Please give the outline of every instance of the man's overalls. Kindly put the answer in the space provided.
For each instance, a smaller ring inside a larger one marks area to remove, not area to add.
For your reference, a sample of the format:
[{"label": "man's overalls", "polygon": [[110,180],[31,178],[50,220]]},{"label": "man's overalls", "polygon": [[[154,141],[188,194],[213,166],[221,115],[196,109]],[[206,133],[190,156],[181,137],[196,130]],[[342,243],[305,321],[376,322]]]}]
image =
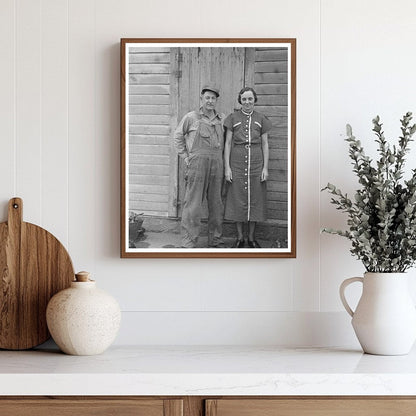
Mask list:
[{"label": "man's overalls", "polygon": [[189,163],[186,168],[185,175],[186,184],[181,223],[182,233],[182,247],[195,247],[199,236],[203,201],[207,198],[208,206],[208,246],[212,247],[223,246],[222,236],[223,206],[221,191],[223,180],[223,129],[220,118],[217,116],[212,120],[200,113],[198,126],[192,148],[189,152]]}]

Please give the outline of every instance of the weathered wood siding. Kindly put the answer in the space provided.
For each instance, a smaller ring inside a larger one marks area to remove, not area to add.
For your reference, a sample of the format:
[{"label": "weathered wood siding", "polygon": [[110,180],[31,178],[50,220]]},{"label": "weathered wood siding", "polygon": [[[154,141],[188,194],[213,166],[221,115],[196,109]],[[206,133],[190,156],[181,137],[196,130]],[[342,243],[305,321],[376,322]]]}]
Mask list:
[{"label": "weathered wood siding", "polygon": [[273,122],[273,127],[269,135],[269,146],[270,150],[268,190],[268,216],[269,220],[287,221],[288,215],[287,209],[288,205],[288,94],[288,53],[287,48],[256,48],[254,59],[254,88],[258,96],[256,110],[267,116]]},{"label": "weathered wood siding", "polygon": [[169,48],[139,48],[131,48],[129,56],[129,193],[129,209],[149,215],[167,216],[169,209],[170,167],[171,159],[171,111],[170,92],[171,60]]},{"label": "weathered wood siding", "polygon": [[130,49],[129,76],[129,179],[130,183],[129,192],[130,209],[147,215],[160,216],[180,216],[184,187],[182,169],[178,167],[177,151],[173,148],[172,133],[184,114],[199,107],[200,88],[209,81],[218,86],[221,92],[217,110],[227,115],[241,106],[237,103],[238,91],[244,86],[253,86],[258,95],[256,110],[266,115],[274,124],[269,136],[270,157],[269,164],[268,197],[268,221],[286,222],[288,217],[288,61],[287,48],[159,48],[140,48]]}]

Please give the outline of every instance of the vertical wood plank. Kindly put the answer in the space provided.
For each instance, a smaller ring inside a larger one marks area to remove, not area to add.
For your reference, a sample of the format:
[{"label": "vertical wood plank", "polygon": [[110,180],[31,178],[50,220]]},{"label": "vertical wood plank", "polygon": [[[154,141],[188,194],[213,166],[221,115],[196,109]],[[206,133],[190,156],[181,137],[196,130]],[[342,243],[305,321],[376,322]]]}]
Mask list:
[{"label": "vertical wood plank", "polygon": [[218,406],[217,400],[206,400],[205,403],[205,416],[217,416],[217,404]]},{"label": "vertical wood plank", "polygon": [[219,111],[224,112],[226,116],[233,112],[237,108],[241,108],[237,100],[239,91],[243,88],[244,84],[245,48],[226,48],[220,53],[224,54],[221,60],[221,73],[232,73],[233,75],[230,81],[220,76],[221,82],[221,91],[220,102],[218,107]]},{"label": "vertical wood plank", "polygon": [[172,217],[176,217],[178,212],[178,157],[173,140],[173,133],[179,121],[179,87],[180,65],[178,61],[179,48],[171,48],[170,53],[170,60],[171,64],[170,71],[170,130],[170,163],[169,170],[170,174],[169,179],[168,215]]},{"label": "vertical wood plank", "polygon": [[[100,253],[109,260],[114,258],[114,253],[119,252],[118,236],[120,232],[120,226],[115,219],[119,216],[118,196],[120,191],[119,170],[119,161],[117,156],[120,151],[119,105],[120,99],[120,89],[119,85],[120,69],[119,36],[126,31],[113,23],[115,16],[120,16],[120,24],[124,27],[124,19],[126,15],[120,14],[120,10],[124,10],[119,3],[115,3],[111,1],[100,2],[100,7],[95,0],[96,8],[95,13],[95,21],[91,23],[95,26],[95,98],[95,121],[95,147],[94,156],[96,160],[95,167],[95,212],[92,217],[95,224],[95,239],[96,253]],[[103,265],[102,272],[97,269],[97,273],[108,273],[107,262],[99,262]],[[125,5],[127,9],[129,14],[133,11],[130,7]],[[121,265],[113,262],[117,269]]]},{"label": "vertical wood plank", "polygon": [[167,400],[163,400],[163,406],[164,410],[163,415],[166,416],[182,416],[183,414],[183,400],[181,399],[171,399]]},{"label": "vertical wood plank", "polygon": [[195,93],[200,91],[204,85],[211,84],[215,83],[214,74],[212,73],[213,63],[213,48],[207,47],[201,47],[199,52],[196,56],[198,60],[197,66],[193,66],[192,69],[194,72],[196,67],[200,73],[200,81],[199,86],[195,89]]},{"label": "vertical wood plank", "polygon": [[[190,111],[199,109],[200,103],[199,92],[200,77],[198,53],[198,48],[179,48],[181,63],[181,76],[178,81],[178,112],[179,116],[178,121],[180,121],[185,114]],[[185,186],[183,160],[179,158],[178,177],[178,204],[177,215],[181,217],[182,211],[182,203],[185,191]]]},{"label": "vertical wood plank", "polygon": [[41,103],[41,71],[42,67],[41,56],[41,0],[16,0],[16,7],[16,144],[16,194],[26,202],[26,211],[25,218],[27,222],[41,224],[41,167],[42,163],[41,142],[41,114],[42,110]]},{"label": "vertical wood plank", "polygon": [[255,78],[255,73],[254,69],[255,63],[255,48],[246,48],[245,53],[245,58],[244,79],[244,85],[246,86],[250,86],[254,88]]},{"label": "vertical wood plank", "polygon": [[70,122],[68,141],[69,162],[68,207],[69,216],[68,248],[74,261],[74,269],[87,269],[94,272],[91,264],[95,256],[95,219],[97,215],[95,203],[95,96],[95,8],[93,0],[70,0],[69,5],[68,23],[69,27],[69,48],[68,52],[69,68],[68,118]]},{"label": "vertical wood plank", "polygon": [[15,105],[15,57],[14,53],[15,47],[15,4],[14,0],[4,0],[0,2],[0,55],[2,58],[2,63],[0,67],[0,123],[2,130],[0,160],[1,169],[0,182],[0,221],[5,221],[7,217],[7,201],[15,194]]},{"label": "vertical wood plank", "polygon": [[205,414],[204,411],[204,401],[202,397],[198,396],[187,396],[183,398],[184,404],[183,415],[186,416],[202,416]]},{"label": "vertical wood plank", "polygon": [[[217,112],[223,113],[227,113],[229,112],[224,105],[229,94],[224,94],[224,82],[226,82],[225,78],[227,78],[228,84],[230,80],[226,77],[222,74],[233,73],[231,72],[227,72],[227,64],[230,60],[228,54],[224,54],[225,50],[221,48],[212,48],[211,57],[211,69],[210,78],[213,84],[218,87],[220,91],[220,95],[216,108]],[[237,77],[238,72],[237,68],[235,68]],[[230,94],[230,98],[235,94]],[[234,72],[232,78],[230,79],[234,79]]]},{"label": "vertical wood plank", "polygon": [[[192,47],[194,48],[185,48],[189,51],[188,64],[188,75],[187,75],[189,82],[187,90],[182,96],[184,100],[184,113],[194,110],[199,109],[201,104],[200,99],[201,86],[202,82],[202,77],[199,69],[201,64],[200,57],[199,48]],[[186,52],[184,49],[184,61]],[[183,76],[186,81],[185,73]],[[186,96],[186,92],[190,95]]]},{"label": "vertical wood plank", "polygon": [[42,0],[42,78],[41,82],[42,114],[42,172],[41,176],[42,184],[42,213],[43,227],[54,234],[64,245],[68,245],[68,94],[68,0]]}]

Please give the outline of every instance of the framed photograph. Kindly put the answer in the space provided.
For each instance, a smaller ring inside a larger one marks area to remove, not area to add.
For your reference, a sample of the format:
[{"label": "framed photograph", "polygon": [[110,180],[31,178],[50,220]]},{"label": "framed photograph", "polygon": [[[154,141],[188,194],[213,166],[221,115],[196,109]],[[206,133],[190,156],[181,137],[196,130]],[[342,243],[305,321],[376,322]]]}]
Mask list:
[{"label": "framed photograph", "polygon": [[296,257],[296,39],[205,39],[121,39],[121,257]]}]

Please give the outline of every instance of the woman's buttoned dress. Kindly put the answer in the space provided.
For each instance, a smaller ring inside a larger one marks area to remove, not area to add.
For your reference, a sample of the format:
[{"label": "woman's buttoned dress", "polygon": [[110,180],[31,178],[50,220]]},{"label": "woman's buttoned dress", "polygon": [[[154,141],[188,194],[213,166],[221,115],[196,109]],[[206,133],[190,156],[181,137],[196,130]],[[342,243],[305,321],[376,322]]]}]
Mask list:
[{"label": "woman's buttoned dress", "polygon": [[232,181],[229,185],[226,197],[225,214],[223,218],[237,222],[256,221],[265,221],[267,218],[267,194],[266,181],[261,182],[261,175],[263,167],[263,156],[261,136],[271,130],[272,124],[268,118],[261,114],[255,111],[249,114],[244,113],[242,110],[238,110],[228,116],[224,122],[224,126],[233,132],[230,159],[230,165],[232,172]]}]

